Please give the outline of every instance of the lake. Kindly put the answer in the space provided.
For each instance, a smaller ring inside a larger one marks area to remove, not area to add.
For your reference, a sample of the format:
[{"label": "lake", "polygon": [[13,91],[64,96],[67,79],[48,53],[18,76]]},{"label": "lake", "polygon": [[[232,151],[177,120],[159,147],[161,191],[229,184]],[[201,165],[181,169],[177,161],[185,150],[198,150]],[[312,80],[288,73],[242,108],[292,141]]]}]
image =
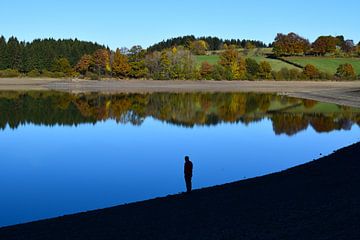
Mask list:
[{"label": "lake", "polygon": [[74,94],[58,92],[36,92],[0,92],[0,185],[1,189],[0,206],[0,226],[4,226],[137,201],[185,191],[183,171],[184,156],[189,155],[194,165],[193,188],[198,189],[262,175],[286,169],[312,160],[360,140],[360,109],[281,96],[273,94],[237,93],[168,93],[138,94]]}]

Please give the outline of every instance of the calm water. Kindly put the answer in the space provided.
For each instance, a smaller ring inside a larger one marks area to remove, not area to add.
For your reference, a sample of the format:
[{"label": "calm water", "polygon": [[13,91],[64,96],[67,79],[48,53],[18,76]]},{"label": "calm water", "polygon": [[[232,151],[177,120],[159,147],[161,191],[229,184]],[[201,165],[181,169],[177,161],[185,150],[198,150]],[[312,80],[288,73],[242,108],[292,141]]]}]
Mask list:
[{"label": "calm water", "polygon": [[346,107],[267,94],[145,94],[112,95],[82,94],[75,95],[53,92],[30,92],[26,93],[10,92],[0,92],[0,226],[19,223],[157,197],[184,191],[183,166],[183,155],[189,155],[194,164],[193,188],[198,188],[220,184],[261,175],[285,169],[308,161],[360,140],[360,110]]}]

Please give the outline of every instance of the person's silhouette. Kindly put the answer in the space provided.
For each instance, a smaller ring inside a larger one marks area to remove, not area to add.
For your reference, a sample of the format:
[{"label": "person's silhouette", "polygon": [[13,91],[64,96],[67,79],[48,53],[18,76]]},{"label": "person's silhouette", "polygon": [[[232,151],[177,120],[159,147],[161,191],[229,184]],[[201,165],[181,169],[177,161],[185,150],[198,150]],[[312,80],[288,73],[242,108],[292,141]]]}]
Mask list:
[{"label": "person's silhouette", "polygon": [[190,193],[192,189],[192,183],[193,167],[193,163],[190,161],[188,156],[185,156],[184,173],[185,180],[186,184],[187,193]]}]

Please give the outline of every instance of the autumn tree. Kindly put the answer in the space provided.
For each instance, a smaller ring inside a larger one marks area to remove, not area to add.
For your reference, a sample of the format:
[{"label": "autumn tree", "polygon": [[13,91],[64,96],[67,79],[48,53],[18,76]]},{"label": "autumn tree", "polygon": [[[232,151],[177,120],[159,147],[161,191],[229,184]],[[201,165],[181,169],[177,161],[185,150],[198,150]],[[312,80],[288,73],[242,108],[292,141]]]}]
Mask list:
[{"label": "autumn tree", "polygon": [[89,71],[91,67],[94,64],[93,59],[91,55],[86,54],[85,56],[84,54],[76,65],[74,69],[75,69],[75,71],[80,73],[81,74],[85,75],[87,71]]},{"label": "autumn tree", "polygon": [[127,56],[122,54],[120,50],[121,49],[117,49],[114,55],[113,61],[111,66],[113,74],[118,77],[123,78],[127,77],[131,69],[131,67],[128,61],[128,57]]},{"label": "autumn tree", "polygon": [[342,45],[341,48],[342,51],[348,54],[352,53],[355,49],[355,45],[353,40],[345,40]]},{"label": "autumn tree", "polygon": [[244,48],[250,50],[250,49],[254,49],[257,47],[251,42],[246,42],[246,43]]},{"label": "autumn tree", "polygon": [[191,42],[189,47],[190,47],[191,52],[196,55],[205,55],[207,50],[208,50],[208,43],[203,40],[197,40],[192,42]]},{"label": "autumn tree", "polygon": [[93,61],[96,74],[97,72],[99,75],[103,75],[110,72],[111,71],[110,60],[110,55],[108,50],[106,49],[100,49],[96,51],[95,51],[93,55]]},{"label": "autumn tree", "polygon": [[165,50],[161,52],[156,51],[148,54],[145,59],[146,66],[148,69],[149,77],[153,79],[197,79],[201,77],[198,74],[196,60],[189,50],[180,47],[178,48],[174,48],[170,50]]},{"label": "autumn tree", "polygon": [[241,58],[238,51],[232,46],[231,46],[226,50],[221,53],[220,58],[219,64],[224,67],[226,75],[225,78],[229,80],[238,79],[244,79],[246,76],[246,65],[245,60]]},{"label": "autumn tree", "polygon": [[321,36],[316,39],[316,41],[312,44],[313,52],[316,54],[320,55],[324,55],[328,53],[333,53],[336,51],[336,47],[338,40],[338,39],[332,36]]},{"label": "autumn tree", "polygon": [[271,79],[271,76],[272,68],[269,62],[265,61],[261,61],[259,65],[259,74],[258,74],[260,78],[265,79]]},{"label": "autumn tree", "polygon": [[313,65],[312,64],[308,64],[304,67],[303,71],[303,75],[308,79],[318,79],[320,74],[319,70]]},{"label": "autumn tree", "polygon": [[170,78],[171,72],[170,74],[171,67],[171,63],[167,52],[165,51],[164,50],[161,54],[160,61],[160,72],[159,76],[161,80],[169,80]]},{"label": "autumn tree", "polygon": [[290,33],[286,35],[284,34],[278,33],[273,44],[273,51],[276,56],[293,55],[302,55],[306,53],[310,48],[310,44],[308,40],[294,33]]},{"label": "autumn tree", "polygon": [[205,79],[210,80],[212,77],[213,69],[213,65],[210,64],[206,61],[201,64],[200,71],[201,79]]},{"label": "autumn tree", "polygon": [[335,76],[341,79],[350,80],[356,79],[356,74],[354,69],[352,65],[347,63],[346,64],[342,64],[337,68],[337,72],[336,72]]}]

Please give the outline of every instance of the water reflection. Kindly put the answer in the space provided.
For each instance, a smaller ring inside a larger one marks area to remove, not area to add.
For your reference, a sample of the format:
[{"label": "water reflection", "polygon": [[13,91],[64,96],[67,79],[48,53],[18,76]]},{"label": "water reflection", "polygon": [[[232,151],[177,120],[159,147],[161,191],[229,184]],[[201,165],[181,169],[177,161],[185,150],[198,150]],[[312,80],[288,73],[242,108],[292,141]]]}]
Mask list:
[{"label": "water reflection", "polygon": [[[189,155],[194,164],[193,189],[226,183],[278,171],[304,163],[318,157],[319,153],[326,154],[359,140],[360,132],[359,124],[360,110],[335,105],[279,96],[272,94],[234,93],[128,94],[107,95],[103,94],[74,94],[55,92],[0,92],[0,187],[1,191],[0,206],[0,226],[30,221],[152,198],[185,191],[184,174],[184,156]],[[348,130],[352,131],[334,131],[338,129]]]},{"label": "water reflection", "polygon": [[0,129],[4,129],[8,126],[13,129],[18,128],[20,125],[30,123],[49,126],[60,125],[76,126],[83,123],[93,123],[110,119],[114,119],[117,123],[122,124],[130,123],[137,126],[141,125],[148,116],[170,124],[191,128],[195,126],[212,126],[224,123],[241,123],[246,125],[266,118],[271,120],[275,134],[282,134],[293,135],[311,126],[317,132],[329,132],[335,130],[349,130],[353,124],[360,124],[360,110],[358,109],[313,101],[286,97],[273,94],[239,93],[184,93],[118,94],[114,95],[98,94],[73,94],[57,92],[0,92]]}]

